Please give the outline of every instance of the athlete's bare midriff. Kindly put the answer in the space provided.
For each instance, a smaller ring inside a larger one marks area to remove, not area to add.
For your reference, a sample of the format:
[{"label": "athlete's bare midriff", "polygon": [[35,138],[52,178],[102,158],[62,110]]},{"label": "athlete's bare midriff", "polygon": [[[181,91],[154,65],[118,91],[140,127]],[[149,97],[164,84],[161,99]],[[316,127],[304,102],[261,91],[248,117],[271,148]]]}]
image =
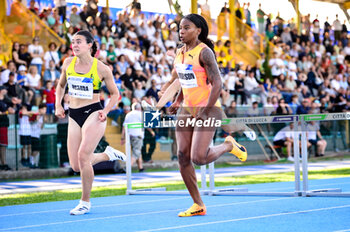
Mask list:
[{"label": "athlete's bare midriff", "polygon": [[93,99],[82,99],[74,97],[69,96],[69,104],[70,108],[76,109],[74,108],[79,108],[92,104],[99,102],[100,102],[100,94],[98,93],[94,94],[93,95]]}]

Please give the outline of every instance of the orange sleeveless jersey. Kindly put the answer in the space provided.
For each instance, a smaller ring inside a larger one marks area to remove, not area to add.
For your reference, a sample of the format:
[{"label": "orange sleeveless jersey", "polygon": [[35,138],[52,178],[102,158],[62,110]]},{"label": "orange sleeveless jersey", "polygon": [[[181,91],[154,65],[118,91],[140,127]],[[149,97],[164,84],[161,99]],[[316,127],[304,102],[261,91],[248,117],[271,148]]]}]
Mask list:
[{"label": "orange sleeveless jersey", "polygon": [[[212,87],[208,80],[205,69],[200,65],[199,56],[202,49],[208,47],[204,43],[200,43],[193,49],[187,52],[184,52],[184,46],[178,51],[174,62],[174,66],[177,72],[181,85],[183,93],[184,100],[183,107],[206,107]],[[217,100],[214,106],[221,107],[221,103]]]}]

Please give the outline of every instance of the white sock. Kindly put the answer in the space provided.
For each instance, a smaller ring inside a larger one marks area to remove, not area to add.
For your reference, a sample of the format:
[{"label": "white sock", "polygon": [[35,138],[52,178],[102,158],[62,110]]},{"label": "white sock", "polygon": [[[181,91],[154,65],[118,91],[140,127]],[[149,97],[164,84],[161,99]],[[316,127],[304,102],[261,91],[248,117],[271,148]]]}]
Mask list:
[{"label": "white sock", "polygon": [[35,160],[33,159],[36,157],[30,156],[30,162],[33,166],[35,164]]},{"label": "white sock", "polygon": [[39,166],[40,154],[39,152],[35,157],[35,165],[38,166]]}]

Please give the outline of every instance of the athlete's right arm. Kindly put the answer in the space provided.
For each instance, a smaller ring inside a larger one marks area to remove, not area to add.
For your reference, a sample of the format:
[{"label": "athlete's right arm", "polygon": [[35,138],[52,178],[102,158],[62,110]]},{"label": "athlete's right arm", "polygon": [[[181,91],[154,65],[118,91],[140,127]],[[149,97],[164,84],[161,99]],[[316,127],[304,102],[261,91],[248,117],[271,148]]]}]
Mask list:
[{"label": "athlete's right arm", "polygon": [[181,89],[181,85],[179,81],[180,80],[175,80],[165,91],[160,98],[156,106],[157,109],[160,109],[164,107],[167,102],[172,101],[176,93]]},{"label": "athlete's right arm", "polygon": [[158,96],[161,98],[167,89],[178,77],[177,73],[175,69],[173,69],[172,72],[172,76],[170,80],[162,86],[161,90],[158,92]]},{"label": "athlete's right arm", "polygon": [[62,66],[61,76],[57,85],[56,91],[55,108],[55,115],[60,118],[64,118],[65,116],[64,110],[61,104],[61,102],[63,98],[65,92],[65,88],[67,83],[66,76],[66,70],[72,59],[73,58],[66,58]]},{"label": "athlete's right arm", "polygon": [[182,101],[183,101],[183,93],[184,92],[180,91],[176,99],[173,104],[169,107],[169,113],[172,114],[176,114],[177,111],[180,106]]}]

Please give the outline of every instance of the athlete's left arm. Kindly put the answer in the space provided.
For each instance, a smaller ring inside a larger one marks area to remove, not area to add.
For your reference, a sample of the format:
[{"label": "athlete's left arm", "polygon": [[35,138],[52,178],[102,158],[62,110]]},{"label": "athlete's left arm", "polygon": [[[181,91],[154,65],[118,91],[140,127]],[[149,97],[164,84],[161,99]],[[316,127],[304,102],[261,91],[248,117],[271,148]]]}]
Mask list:
[{"label": "athlete's left arm", "polygon": [[205,69],[208,79],[212,86],[212,88],[206,108],[207,107],[213,107],[215,104],[220,95],[222,87],[222,82],[220,74],[214,54],[211,50],[210,48],[205,48],[201,50],[200,57],[199,57],[201,65],[203,65],[204,69]]},{"label": "athlete's left arm", "polygon": [[98,69],[100,74],[101,72],[101,76],[105,82],[107,88],[110,94],[110,100],[103,110],[105,114],[106,116],[112,108],[118,103],[119,96],[119,92],[117,87],[114,81],[114,78],[111,69],[107,66],[102,63],[103,62],[98,62]]}]

